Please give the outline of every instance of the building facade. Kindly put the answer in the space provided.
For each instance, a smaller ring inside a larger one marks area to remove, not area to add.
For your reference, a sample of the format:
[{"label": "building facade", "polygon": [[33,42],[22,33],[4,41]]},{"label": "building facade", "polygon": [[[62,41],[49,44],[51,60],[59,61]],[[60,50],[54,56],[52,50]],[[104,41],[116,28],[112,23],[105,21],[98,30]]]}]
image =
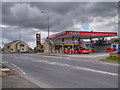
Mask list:
[{"label": "building facade", "polygon": [[14,41],[4,45],[4,53],[18,52],[28,52],[29,50],[29,48],[27,44],[20,40],[15,40],[17,41]]},{"label": "building facade", "polygon": [[48,47],[48,40],[46,40],[43,44],[43,49],[44,53],[48,53],[49,51],[47,50],[50,50],[51,53],[55,53],[55,45],[53,41],[51,39]]}]

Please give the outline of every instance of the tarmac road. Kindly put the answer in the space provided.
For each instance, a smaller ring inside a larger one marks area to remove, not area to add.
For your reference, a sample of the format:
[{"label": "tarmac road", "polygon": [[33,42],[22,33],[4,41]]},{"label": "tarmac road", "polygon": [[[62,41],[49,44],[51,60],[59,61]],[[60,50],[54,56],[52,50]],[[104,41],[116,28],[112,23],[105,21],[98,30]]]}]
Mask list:
[{"label": "tarmac road", "polygon": [[24,74],[25,74],[25,78],[26,78],[34,83],[39,86],[43,88],[118,88],[118,65],[115,63],[106,63],[99,61],[97,61],[101,58],[105,58],[107,55],[106,56],[102,55],[100,57],[98,53],[95,57],[93,55],[93,57],[89,55],[81,55],[81,57],[67,57],[49,56],[45,56],[34,54],[3,54],[2,57],[3,63],[9,64],[12,66],[13,66],[19,70]]}]

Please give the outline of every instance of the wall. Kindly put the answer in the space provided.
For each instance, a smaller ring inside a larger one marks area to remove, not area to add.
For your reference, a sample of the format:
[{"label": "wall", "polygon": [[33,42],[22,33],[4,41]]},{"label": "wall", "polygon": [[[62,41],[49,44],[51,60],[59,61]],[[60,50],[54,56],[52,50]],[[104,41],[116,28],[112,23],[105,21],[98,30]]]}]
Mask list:
[{"label": "wall", "polygon": [[106,52],[106,51],[107,48],[111,48],[111,45],[109,44],[103,44],[99,45],[94,45],[95,51],[98,52]]},{"label": "wall", "polygon": [[[48,49],[48,42],[45,42],[43,45],[43,47],[44,53],[48,53],[49,52]],[[50,43],[50,47],[49,50],[50,48],[50,53],[55,53],[55,45],[53,44],[51,45]]]}]

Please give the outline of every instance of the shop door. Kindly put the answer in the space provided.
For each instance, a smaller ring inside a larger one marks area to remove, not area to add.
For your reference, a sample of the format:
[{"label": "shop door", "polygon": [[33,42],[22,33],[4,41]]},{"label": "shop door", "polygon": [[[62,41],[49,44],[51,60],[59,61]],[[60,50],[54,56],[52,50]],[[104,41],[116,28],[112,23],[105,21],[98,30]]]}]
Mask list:
[{"label": "shop door", "polygon": [[113,45],[113,51],[116,51],[116,45]]},{"label": "shop door", "polygon": [[119,44],[118,51],[120,51],[120,46]]}]

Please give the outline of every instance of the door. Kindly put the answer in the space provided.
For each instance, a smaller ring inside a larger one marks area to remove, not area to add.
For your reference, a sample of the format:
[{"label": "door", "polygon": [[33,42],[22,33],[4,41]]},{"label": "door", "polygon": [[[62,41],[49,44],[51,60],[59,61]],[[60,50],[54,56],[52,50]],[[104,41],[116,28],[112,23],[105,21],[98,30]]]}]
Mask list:
[{"label": "door", "polygon": [[116,45],[113,45],[113,51],[116,51]]},{"label": "door", "polygon": [[120,44],[118,47],[118,51],[120,51]]}]

